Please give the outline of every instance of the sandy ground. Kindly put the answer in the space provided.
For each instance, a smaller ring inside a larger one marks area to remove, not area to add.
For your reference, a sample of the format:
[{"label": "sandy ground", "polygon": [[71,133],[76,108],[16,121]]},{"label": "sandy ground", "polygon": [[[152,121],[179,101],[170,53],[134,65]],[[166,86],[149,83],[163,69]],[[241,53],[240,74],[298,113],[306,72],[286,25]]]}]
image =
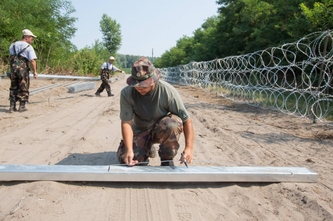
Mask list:
[{"label": "sandy ground", "polygon": [[[190,166],[289,166],[306,167],[318,173],[318,183],[218,183],[214,182],[202,183],[126,183],[104,182],[60,182],[46,181],[24,182],[0,182],[0,220],[126,220],[146,220],[150,221],[165,220],[187,221],[254,220],[333,220],[333,124],[328,122],[320,122],[313,124],[311,120],[288,115],[277,112],[235,103],[195,88],[177,86],[192,117],[195,130],[195,160]],[[108,98],[105,91],[100,98],[94,96],[95,89],[71,94],[66,87],[72,81],[42,80],[31,80],[31,90],[53,84],[61,84],[57,87],[30,96],[27,112],[8,114],[9,104],[8,97],[9,79],[0,79],[0,164],[95,165],[117,164],[115,153],[121,138],[119,114],[119,92],[125,85],[125,76],[111,84],[115,97]],[[150,166],[159,166],[158,158],[151,159]],[[97,88],[101,82],[95,82]],[[176,166],[182,166],[176,161]]]}]

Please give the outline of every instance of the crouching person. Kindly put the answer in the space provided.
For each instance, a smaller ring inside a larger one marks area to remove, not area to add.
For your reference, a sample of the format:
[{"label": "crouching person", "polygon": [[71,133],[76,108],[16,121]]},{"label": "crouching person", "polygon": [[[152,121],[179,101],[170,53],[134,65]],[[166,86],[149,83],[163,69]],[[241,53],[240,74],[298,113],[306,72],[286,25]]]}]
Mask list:
[{"label": "crouching person", "polygon": [[161,160],[161,166],[169,166],[173,165],[173,159],[176,155],[180,147],[179,140],[181,133],[184,133],[185,141],[185,146],[183,150],[183,156],[179,159],[183,164],[185,160],[190,164],[193,159],[193,153],[194,133],[192,121],[187,111],[177,90],[170,84],[160,79],[161,74],[146,57],[142,57],[133,64],[131,76],[127,80],[128,86],[122,89],[120,100],[120,112],[122,139],[117,151],[117,156],[120,163],[133,166],[142,162],[146,162],[149,157],[154,157],[156,154],[152,144],[159,143],[159,147],[158,154]]}]

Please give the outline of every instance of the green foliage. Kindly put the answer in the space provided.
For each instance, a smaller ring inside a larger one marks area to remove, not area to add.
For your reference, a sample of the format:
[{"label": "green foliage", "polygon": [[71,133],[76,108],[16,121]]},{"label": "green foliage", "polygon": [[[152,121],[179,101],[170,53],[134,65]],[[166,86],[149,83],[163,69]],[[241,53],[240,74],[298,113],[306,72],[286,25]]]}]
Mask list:
[{"label": "green foliage", "polygon": [[11,42],[21,39],[22,35],[21,31],[25,28],[30,29],[37,37],[33,43],[38,59],[38,70],[49,70],[51,66],[58,64],[66,63],[71,53],[76,49],[70,41],[70,39],[76,31],[74,23],[77,19],[70,16],[75,10],[72,6],[70,1],[64,0],[31,0],[27,1],[3,0],[0,6],[0,50],[1,58],[7,65],[9,54],[8,49]]},{"label": "green foliage", "polygon": [[[332,10],[333,0],[291,0],[287,1],[279,0],[216,0],[219,15],[210,17],[197,29],[193,33],[192,37],[184,36],[177,41],[176,45],[168,50],[159,58],[149,58],[156,67],[167,67],[190,63],[192,61],[201,61],[248,53],[289,42],[297,40],[311,32],[329,29],[333,28],[333,21]],[[120,68],[130,70],[133,64],[140,56],[132,55],[118,55],[117,52],[121,45],[122,38],[119,24],[104,13],[101,18],[100,25],[103,38],[101,42],[97,40],[92,46],[79,50],[69,41],[75,33],[76,29],[74,24],[77,19],[70,15],[75,11],[69,0],[31,0],[27,1],[3,0],[0,6],[0,64],[4,66],[8,65],[9,55],[8,48],[11,42],[21,39],[21,29],[28,28],[38,36],[33,44],[38,58],[38,71],[48,72],[61,71],[76,72],[80,74],[87,74],[92,73],[96,75],[102,62],[107,61],[110,54],[116,58],[115,65]]]},{"label": "green foliage", "polygon": [[193,37],[189,37],[185,36],[178,40],[176,46],[165,52],[161,57],[156,59],[155,63],[156,67],[167,67],[176,66],[182,64],[186,64],[192,61],[200,61],[212,59],[211,58],[212,51],[214,51],[217,43],[215,39],[216,31],[216,26],[218,21],[218,17],[212,16],[205,21],[199,29],[195,30]]},{"label": "green foliage", "polygon": [[174,47],[167,51],[163,54],[161,58],[156,59],[155,64],[156,67],[172,67],[177,66],[181,63],[181,59],[185,57],[185,53],[183,49],[176,47]]},{"label": "green foliage", "polygon": [[75,54],[72,60],[73,64],[73,70],[74,72],[79,74],[80,75],[86,75],[88,74],[97,76],[99,73],[100,67],[103,62],[103,61],[98,55],[95,50],[87,48],[84,48]]},{"label": "green foliage", "polygon": [[103,37],[104,46],[107,48],[110,54],[116,54],[116,53],[119,49],[121,45],[122,38],[121,37],[120,24],[117,23],[116,20],[114,20],[109,17],[105,14],[104,13],[100,22],[100,26]]},{"label": "green foliage", "polygon": [[219,19],[218,17],[214,16],[209,18],[202,24],[201,28],[198,29],[194,31],[194,34],[193,39],[188,39],[189,44],[191,44],[191,46],[187,48],[186,52],[187,56],[187,59],[182,59],[184,60],[182,61],[187,63],[191,61],[201,61],[210,60],[213,58],[212,54],[216,54],[214,52],[216,49],[216,45],[218,45],[218,41],[217,43],[216,38],[217,35],[216,30]]},{"label": "green foliage", "polygon": [[217,38],[220,42],[224,41],[218,48],[216,57],[222,57],[243,54],[251,52],[298,39],[298,34],[293,34],[295,31],[296,20],[293,15],[300,12],[298,1],[289,1],[287,5],[284,1],[270,1],[248,0],[241,0],[231,3],[225,7],[221,7],[220,11],[223,18],[217,26]]},{"label": "green foliage", "polygon": [[[98,40],[96,40],[94,44],[90,47],[86,47],[74,53],[73,57],[70,59],[71,65],[71,72],[81,75],[91,75],[98,76],[101,66],[104,62],[108,62],[110,56],[114,56],[115,60],[114,65],[126,72],[131,69],[125,69],[126,65],[132,67],[133,62],[130,66],[126,64],[123,60],[127,58],[124,55],[110,54],[108,50],[105,47],[103,43]],[[137,56],[131,56],[134,57],[139,57]]]},{"label": "green foliage", "polygon": [[135,61],[136,61],[142,56],[134,55],[124,55],[120,54],[119,53],[117,62],[121,67],[131,69]]},{"label": "green foliage", "polygon": [[[98,40],[95,40],[95,43],[90,47],[89,48],[89,49],[94,51],[94,53],[102,60],[106,60],[104,59],[108,60],[110,56],[110,55],[109,51],[105,47],[103,43]],[[115,57],[116,57],[116,55],[112,55]]]},{"label": "green foliage", "polygon": [[333,0],[324,0],[321,2],[316,2],[313,4],[313,8],[307,7],[305,3],[301,3],[300,7],[301,7],[303,15],[305,16],[307,20],[311,23],[312,28],[312,31],[318,31],[318,30],[322,31],[333,28]]},{"label": "green foliage", "polygon": [[[119,54],[118,55],[116,58],[116,61],[120,68],[121,66],[123,71],[124,70],[126,73],[130,73],[131,70],[133,65],[141,56],[137,55],[131,55],[125,54],[127,55]],[[147,57],[149,60],[153,62],[156,67],[155,61],[154,63],[154,58],[150,57]]]},{"label": "green foliage", "polygon": [[217,17],[208,18],[200,28],[194,31],[194,37],[184,37],[177,41],[177,45],[164,53],[161,57],[156,60],[156,66],[163,67],[175,66],[193,61],[211,60],[218,58],[249,53],[269,47],[280,45],[286,43],[295,41],[312,32],[329,29],[333,27],[333,21],[332,10],[333,0],[324,0],[320,1],[310,0],[291,0],[287,1],[279,0],[217,0],[219,16]]}]

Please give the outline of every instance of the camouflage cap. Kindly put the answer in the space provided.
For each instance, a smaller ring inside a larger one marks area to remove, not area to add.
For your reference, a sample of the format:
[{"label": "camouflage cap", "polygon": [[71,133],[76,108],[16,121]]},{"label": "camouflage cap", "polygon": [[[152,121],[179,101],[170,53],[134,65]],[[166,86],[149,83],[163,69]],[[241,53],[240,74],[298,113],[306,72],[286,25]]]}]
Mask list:
[{"label": "camouflage cap", "polygon": [[149,87],[151,86],[159,80],[161,75],[159,70],[155,68],[151,62],[145,57],[140,57],[133,65],[131,75],[127,80],[127,84],[130,86],[135,87]]}]

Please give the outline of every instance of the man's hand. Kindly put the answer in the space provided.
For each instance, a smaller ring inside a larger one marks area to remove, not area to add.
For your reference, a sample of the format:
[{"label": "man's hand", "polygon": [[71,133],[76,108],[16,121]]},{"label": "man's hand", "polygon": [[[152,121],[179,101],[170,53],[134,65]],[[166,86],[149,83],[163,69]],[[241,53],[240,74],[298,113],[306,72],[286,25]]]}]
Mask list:
[{"label": "man's hand", "polygon": [[193,153],[192,149],[188,148],[185,148],[183,154],[182,152],[180,160],[182,165],[185,161],[188,163],[192,163],[193,157]]},{"label": "man's hand", "polygon": [[34,60],[30,60],[30,63],[32,67],[34,78],[37,78],[38,74],[37,76],[37,67],[36,60],[32,59]]},{"label": "man's hand", "polygon": [[124,143],[126,150],[125,154],[123,155],[123,159],[125,163],[129,166],[133,166],[139,162],[137,160],[133,160],[134,156],[133,148],[132,143],[133,145],[133,132],[131,124],[132,124],[132,121],[121,121],[121,127],[122,135]]},{"label": "man's hand", "polygon": [[134,155],[133,151],[129,151],[125,153],[124,156],[124,162],[129,166],[133,166],[139,162],[137,160],[133,160],[134,156]]}]

